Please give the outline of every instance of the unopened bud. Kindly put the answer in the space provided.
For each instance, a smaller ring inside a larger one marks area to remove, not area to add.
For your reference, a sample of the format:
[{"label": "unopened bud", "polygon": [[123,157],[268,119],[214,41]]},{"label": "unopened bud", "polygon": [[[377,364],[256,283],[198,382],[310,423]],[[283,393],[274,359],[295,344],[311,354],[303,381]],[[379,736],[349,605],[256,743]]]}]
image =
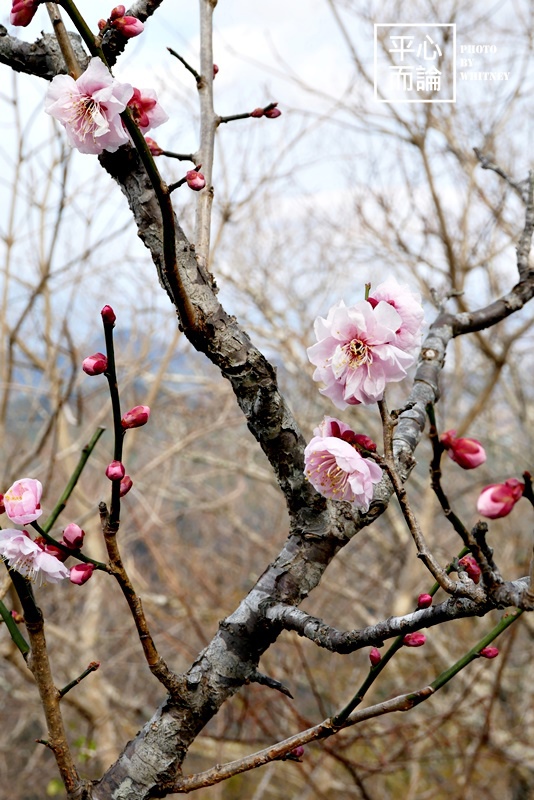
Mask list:
[{"label": "unopened bud", "polygon": [[255,118],[259,118],[264,116],[264,112],[265,113],[263,108],[257,108],[250,112],[250,116]]},{"label": "unopened bud", "polygon": [[426,641],[426,636],[419,632],[415,632],[407,634],[403,637],[403,645],[409,647],[419,647],[424,645]]},{"label": "unopened bud", "polygon": [[4,496],[3,494],[0,494],[0,514],[3,513],[5,513]]},{"label": "unopened bud", "polygon": [[122,479],[120,485],[120,496],[122,497],[126,495],[131,489],[133,485],[132,479],[126,474]]},{"label": "unopened bud", "polygon": [[432,596],[428,594],[424,593],[419,595],[417,605],[418,609],[422,609],[430,607],[432,604]]},{"label": "unopened bud", "polygon": [[490,646],[486,646],[478,654],[483,657],[488,659],[492,659],[498,656],[499,652],[498,648]]},{"label": "unopened bud", "polygon": [[278,108],[274,107],[268,109],[264,111],[264,116],[268,118],[273,119],[279,117],[282,113]]},{"label": "unopened bud", "polygon": [[106,355],[99,352],[83,359],[82,368],[85,373],[91,376],[102,374],[107,370],[108,362]]},{"label": "unopened bud", "polygon": [[163,154],[162,148],[158,145],[156,141],[149,137],[145,137],[145,140],[150,151],[153,157],[159,156]]},{"label": "unopened bud", "polygon": [[369,658],[370,662],[373,667],[377,666],[381,662],[382,658],[379,649],[373,646],[369,654]]},{"label": "unopened bud", "polygon": [[90,563],[81,563],[71,567],[69,577],[71,582],[78,585],[82,585],[90,579],[95,569],[94,565]]},{"label": "unopened bud", "polygon": [[15,610],[11,610],[11,616],[13,620],[14,620],[16,624],[21,624],[24,622],[24,618],[20,613]]},{"label": "unopened bud", "polygon": [[100,19],[97,24],[98,24],[98,27],[101,31],[105,29],[107,25],[107,21],[104,19]]},{"label": "unopened bud", "polygon": [[466,572],[468,576],[475,584],[479,583],[481,576],[481,570],[477,562],[474,557],[470,555],[466,555],[458,561],[458,565],[459,569]]},{"label": "unopened bud", "polygon": [[138,18],[131,16],[122,16],[112,20],[111,25],[123,35],[127,39],[135,37],[142,33],[144,29],[144,25]]},{"label": "unopened bud", "polygon": [[300,745],[299,745],[292,750],[290,754],[294,759],[296,759],[300,760],[300,759],[304,754],[305,750],[304,746]]},{"label": "unopened bud", "polygon": [[116,316],[114,311],[112,307],[106,304],[101,310],[101,314],[104,325],[109,326],[113,326],[116,320]]},{"label": "unopened bud", "polygon": [[125,470],[124,465],[120,462],[115,460],[109,464],[107,468],[105,473],[109,480],[114,481],[118,480],[122,480],[125,474]]},{"label": "unopened bud", "polygon": [[119,5],[115,7],[111,11],[110,15],[110,19],[113,20],[124,16],[126,11],[126,9],[124,5]]},{"label": "unopened bud", "polygon": [[219,67],[215,64],[213,66],[213,78],[215,78],[215,77],[219,71]]},{"label": "unopened bud", "polygon": [[196,170],[191,170],[186,173],[186,180],[187,184],[192,190],[196,191],[200,191],[205,187],[206,183],[204,175],[200,172],[196,171],[200,168],[198,166]]},{"label": "unopened bud", "polygon": [[71,549],[78,549],[82,547],[85,533],[76,523],[69,523],[63,531],[62,542],[67,547]]},{"label": "unopened bud", "polygon": [[140,405],[134,407],[124,414],[121,420],[121,424],[124,429],[135,428],[145,425],[149,418],[150,414],[150,408],[147,406]]}]

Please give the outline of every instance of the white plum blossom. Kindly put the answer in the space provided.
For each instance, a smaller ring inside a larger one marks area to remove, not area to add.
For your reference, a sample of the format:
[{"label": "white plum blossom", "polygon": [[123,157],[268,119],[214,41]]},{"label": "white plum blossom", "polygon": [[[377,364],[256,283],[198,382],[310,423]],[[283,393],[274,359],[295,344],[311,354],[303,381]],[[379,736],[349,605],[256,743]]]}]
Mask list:
[{"label": "white plum blossom", "polygon": [[128,134],[123,126],[120,115],[125,109],[134,91],[132,85],[121,83],[114,78],[99,57],[93,57],[86,70],[76,81],[70,75],[57,75],[52,81],[45,99],[45,111],[59,121],[65,128],[69,144],[82,153],[99,154],[105,151],[114,152],[122,145],[130,141]]},{"label": "white plum blossom", "polygon": [[421,303],[420,295],[411,291],[407,286],[398,284],[395,278],[391,277],[370,291],[368,301],[375,307],[381,300],[388,303],[400,314],[401,322],[400,327],[396,332],[394,344],[402,350],[415,354],[421,342],[421,332],[424,319],[424,313]]},{"label": "white plum blossom", "polygon": [[13,529],[5,529],[0,531],[0,556],[6,560],[10,567],[31,580],[35,580],[40,585],[47,583],[57,583],[62,580],[69,577],[69,571],[59,559],[43,550],[26,532]]}]

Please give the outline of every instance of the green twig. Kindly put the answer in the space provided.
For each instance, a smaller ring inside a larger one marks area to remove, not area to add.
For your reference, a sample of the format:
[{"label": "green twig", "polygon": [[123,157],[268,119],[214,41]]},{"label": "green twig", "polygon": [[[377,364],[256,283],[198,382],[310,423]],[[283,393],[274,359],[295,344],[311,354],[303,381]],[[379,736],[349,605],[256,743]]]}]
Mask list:
[{"label": "green twig", "polygon": [[63,493],[48,518],[41,526],[41,534],[45,538],[55,523],[60,514],[65,508],[68,500],[86,464],[105,428],[100,426],[95,432],[86,446],[82,449],[81,456],[77,465],[71,476]]},{"label": "green twig", "polygon": [[13,641],[20,651],[25,659],[31,648],[22,635],[17,625],[10,612],[2,601],[0,599],[0,613],[7,627]]}]

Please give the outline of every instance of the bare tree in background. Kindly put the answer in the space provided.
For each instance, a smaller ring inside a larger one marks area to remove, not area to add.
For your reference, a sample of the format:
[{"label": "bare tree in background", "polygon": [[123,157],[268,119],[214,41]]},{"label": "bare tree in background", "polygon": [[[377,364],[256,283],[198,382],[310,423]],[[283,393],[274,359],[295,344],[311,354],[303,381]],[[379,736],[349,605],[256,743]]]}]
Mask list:
[{"label": "bare tree in background", "polygon": [[[532,570],[529,512],[491,523],[493,552],[475,515],[474,493],[484,484],[456,478],[453,465],[442,467],[438,425],[483,438],[490,457],[476,479],[494,483],[529,470],[531,380],[525,373],[533,320],[522,310],[534,292],[529,256],[534,222],[533,180],[519,152],[514,160],[502,119],[524,112],[522,87],[530,75],[531,43],[525,35],[516,87],[473,123],[472,105],[373,108],[368,93],[372,78],[354,37],[352,4],[326,3],[354,69],[344,99],[319,97],[296,74],[292,78],[318,107],[290,141],[289,155],[303,137],[313,141],[316,123],[347,130],[374,132],[365,161],[355,159],[351,208],[311,209],[295,231],[291,214],[264,235],[265,213],[283,192],[268,158],[256,182],[233,194],[231,179],[212,190],[216,136],[248,123],[249,112],[223,118],[214,111],[211,27],[215,2],[200,0],[201,50],[199,67],[183,64],[200,96],[200,142],[186,169],[200,165],[207,185],[197,196],[194,232],[188,240],[175,214],[179,187],[162,179],[134,121],[124,117],[133,143],[99,156],[100,165],[118,183],[179,322],[163,318],[159,298],[132,269],[131,290],[136,319],[127,333],[117,320],[115,350],[122,400],[152,407],[151,425],[124,441],[122,456],[135,485],[121,504],[115,481],[110,504],[98,506],[113,445],[97,443],[63,515],[93,532],[85,551],[99,567],[85,586],[36,589],[10,569],[3,584],[6,727],[1,756],[24,799],[63,792],[50,776],[53,755],[69,798],[144,798],[197,791],[225,781],[224,797],[307,796],[470,796],[521,797],[533,787],[534,761],[523,728],[531,725],[528,677]],[[98,425],[109,424],[113,408],[93,379],[80,380],[81,337],[71,314],[95,274],[104,274],[90,290],[108,303],[117,258],[101,269],[106,247],[129,227],[119,215],[110,230],[81,207],[69,173],[71,158],[60,129],[35,155],[19,117],[19,155],[3,224],[2,385],[3,487],[30,473],[45,484],[44,506],[51,510],[78,465],[80,452]],[[377,284],[391,272],[414,284],[436,307],[412,382],[390,387],[391,412],[381,400],[379,417],[358,405],[347,412],[351,426],[384,440],[378,463],[385,472],[367,512],[320,496],[304,476],[305,437],[333,407],[318,395],[305,354],[313,318],[358,282]],[[114,65],[127,41],[109,22],[97,44],[68,0],[62,5],[86,41],[65,33],[56,5],[46,3],[59,39],[46,33],[34,47],[1,30],[0,60],[11,68],[49,81],[62,72],[77,77],[95,55]],[[91,209],[104,208],[110,181],[101,171],[84,179]],[[218,298],[217,281],[240,310],[261,351]],[[17,239],[17,208],[26,201],[31,209],[29,241]],[[128,14],[148,24],[161,3],[138,0]],[[478,657],[510,625],[496,662]],[[429,630],[424,649],[407,649],[405,636]],[[458,565],[457,552],[474,556],[481,578]],[[453,4],[441,12],[461,26],[463,9]],[[370,31],[378,13],[371,7],[357,21]],[[89,346],[101,351],[105,338],[91,329]],[[469,25],[479,31],[488,20],[474,11]],[[523,504],[534,501],[528,473]],[[376,152],[376,141],[387,141],[387,157]],[[9,102],[17,120],[16,81]],[[422,438],[429,415],[432,447]],[[260,108],[266,125],[276,105]],[[62,525],[54,519],[50,530],[59,541]],[[373,267],[351,272],[355,258]],[[420,592],[436,598],[417,608]],[[242,775],[267,764],[251,781]],[[82,244],[73,257],[73,230]]]}]

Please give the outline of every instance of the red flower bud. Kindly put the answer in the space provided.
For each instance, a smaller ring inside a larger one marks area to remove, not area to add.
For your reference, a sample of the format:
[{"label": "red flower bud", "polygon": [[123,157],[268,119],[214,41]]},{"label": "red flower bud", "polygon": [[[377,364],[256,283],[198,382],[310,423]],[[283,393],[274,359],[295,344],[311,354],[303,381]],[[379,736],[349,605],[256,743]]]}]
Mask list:
[{"label": "red flower bud", "polygon": [[0,514],[3,513],[5,513],[4,496],[3,494],[0,494]]},{"label": "red flower bud", "polygon": [[417,605],[418,609],[422,609],[430,607],[432,604],[432,596],[428,594],[424,593],[419,595]]},{"label": "red flower bud", "polygon": [[124,5],[119,5],[115,7],[111,11],[110,15],[110,19],[113,20],[124,16],[126,11],[126,9]]},{"label": "red flower bud", "polygon": [[488,659],[492,659],[498,656],[499,652],[498,648],[490,646],[486,646],[478,654],[483,657]]},{"label": "red flower bud", "polygon": [[426,636],[419,632],[413,632],[405,635],[403,639],[403,644],[408,647],[419,647],[424,645],[426,641]]},{"label": "red flower bud", "polygon": [[464,469],[471,469],[475,468],[486,461],[486,454],[484,448],[478,440],[469,438],[455,438],[456,430],[450,430],[441,435],[440,440],[452,460]]},{"label": "red flower bud", "polygon": [[19,26],[26,27],[32,20],[37,10],[38,4],[37,0],[13,0],[10,16],[10,23],[15,26]]},{"label": "red flower bud", "polygon": [[377,666],[380,662],[382,658],[382,657],[379,650],[375,647],[373,647],[370,652],[369,654],[369,658],[370,662],[373,667]]},{"label": "red flower bud", "polygon": [[481,570],[475,558],[470,555],[466,555],[458,561],[458,565],[460,569],[466,572],[469,577],[475,584],[479,583],[481,575]]},{"label": "red flower bud", "polygon": [[109,326],[113,326],[116,320],[116,316],[114,311],[112,307],[106,304],[101,310],[101,314],[104,325]]},{"label": "red flower bud", "polygon": [[124,414],[121,420],[121,424],[124,429],[135,428],[145,425],[149,418],[150,414],[150,408],[147,406],[140,405],[134,407]]},{"label": "red flower bud", "polygon": [[191,170],[186,173],[186,180],[187,184],[192,190],[196,191],[200,191],[205,187],[206,183],[204,175],[200,172],[198,172],[200,165],[195,170]]},{"label": "red flower bud", "polygon": [[122,480],[125,474],[125,470],[124,466],[121,462],[117,461],[112,461],[108,466],[105,473],[109,480],[114,481],[118,480]]},{"label": "red flower bud", "polygon": [[82,368],[85,373],[92,376],[102,374],[107,370],[108,362],[106,355],[100,353],[96,353],[84,359],[82,363]]},{"label": "red flower bud", "polygon": [[271,119],[273,119],[279,117],[282,113],[279,109],[275,108],[271,108],[266,110],[265,109],[264,116]]},{"label": "red flower bud", "polygon": [[265,113],[263,108],[257,108],[250,112],[250,116],[255,118],[259,118],[264,116],[264,112]]},{"label": "red flower bud", "polygon": [[305,750],[304,746],[300,745],[299,745],[292,750],[290,754],[295,760],[300,760],[300,759],[304,754]]},{"label": "red flower bud", "polygon": [[69,576],[71,582],[78,585],[82,585],[90,579],[95,569],[94,565],[90,563],[81,563],[71,567]]},{"label": "red flower bud", "polygon": [[477,502],[477,510],[481,515],[491,519],[494,519],[506,516],[510,513],[517,502],[522,497],[525,485],[515,478],[510,478],[503,483],[489,485],[482,490]]},{"label": "red flower bud", "polygon": [[156,141],[149,137],[145,137],[145,140],[151,153],[154,158],[163,154],[163,151]]},{"label": "red flower bud", "polygon": [[213,66],[213,78],[215,78],[215,77],[219,71],[219,67],[215,64]]},{"label": "red flower bud", "polygon": [[85,533],[76,523],[71,523],[63,530],[62,543],[70,549],[78,549],[82,547]]},{"label": "red flower bud", "polygon": [[105,29],[107,25],[107,21],[104,19],[100,19],[97,24],[100,31],[104,30]]},{"label": "red flower bud", "polygon": [[142,33],[144,29],[144,25],[138,18],[131,16],[122,16],[112,20],[111,25],[123,35],[127,39],[132,38]]},{"label": "red flower bud", "polygon": [[133,485],[132,479],[127,475],[125,475],[120,484],[120,496],[123,497],[129,492]]}]

